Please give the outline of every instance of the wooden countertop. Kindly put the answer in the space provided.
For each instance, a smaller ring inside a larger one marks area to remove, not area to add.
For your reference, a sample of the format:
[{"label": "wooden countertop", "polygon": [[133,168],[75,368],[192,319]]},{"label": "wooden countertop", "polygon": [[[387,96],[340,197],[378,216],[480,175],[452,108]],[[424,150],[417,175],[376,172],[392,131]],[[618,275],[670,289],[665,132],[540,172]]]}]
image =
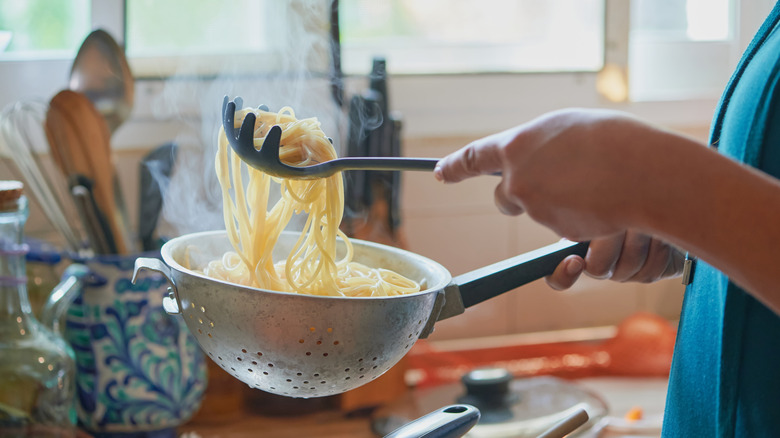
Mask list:
[{"label": "wooden countertop", "polygon": [[373,438],[377,436],[371,430],[371,424],[369,416],[357,416],[350,418],[337,411],[325,411],[299,416],[271,416],[249,415],[223,422],[196,422],[184,425],[178,431],[183,438],[217,438],[221,437],[240,438],[252,438],[263,437],[286,438],[316,437],[329,438]]}]

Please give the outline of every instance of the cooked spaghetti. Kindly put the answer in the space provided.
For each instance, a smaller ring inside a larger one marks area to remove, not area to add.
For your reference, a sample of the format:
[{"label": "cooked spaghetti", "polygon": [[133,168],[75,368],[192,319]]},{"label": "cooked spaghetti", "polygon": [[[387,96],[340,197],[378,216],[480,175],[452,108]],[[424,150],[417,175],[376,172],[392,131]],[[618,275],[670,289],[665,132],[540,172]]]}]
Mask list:
[{"label": "cooked spaghetti", "polygon": [[[317,295],[364,297],[398,295],[416,292],[421,289],[416,282],[389,270],[369,267],[353,261],[352,245],[340,229],[344,206],[344,189],[340,172],[326,178],[304,180],[275,178],[245,164],[230,148],[224,130],[220,129],[215,166],[223,197],[223,213],[228,237],[235,251],[225,253],[221,259],[212,261],[203,269],[206,275],[234,283],[271,290]],[[336,151],[322,130],[316,118],[296,119],[292,108],[286,107],[276,113],[248,108],[236,111],[234,122],[236,128],[240,127],[247,113],[252,112],[256,115],[254,131],[254,146],[260,148],[270,128],[278,124],[282,129],[280,159],[288,165],[303,166],[336,159]],[[295,214],[306,214],[306,221],[300,236],[285,260],[273,261],[272,252],[281,234]],[[337,236],[345,241],[347,252],[342,259],[336,259]],[[270,202],[273,183],[279,184],[280,196],[275,203]],[[249,177],[244,184],[244,175]]]}]

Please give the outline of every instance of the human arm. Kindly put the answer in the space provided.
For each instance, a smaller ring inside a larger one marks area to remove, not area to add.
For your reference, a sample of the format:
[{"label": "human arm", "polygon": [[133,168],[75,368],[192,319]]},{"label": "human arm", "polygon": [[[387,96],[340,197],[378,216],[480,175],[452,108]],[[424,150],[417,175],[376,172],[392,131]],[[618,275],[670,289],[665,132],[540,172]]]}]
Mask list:
[{"label": "human arm", "polygon": [[[528,213],[532,218],[566,238],[596,242],[628,233],[649,236],[674,248],[684,248],[721,270],[776,312],[780,313],[780,291],[776,290],[780,275],[772,256],[780,241],[780,183],[774,178],[736,162],[689,138],[652,126],[622,113],[599,110],[565,110],[547,114],[528,123],[476,141],[442,159],[435,172],[436,178],[446,182],[456,182],[472,176],[501,172],[502,178],[495,192],[496,205],[506,214]],[[680,271],[677,267],[669,265],[663,269],[671,276]],[[679,249],[672,261],[679,262]]]}]

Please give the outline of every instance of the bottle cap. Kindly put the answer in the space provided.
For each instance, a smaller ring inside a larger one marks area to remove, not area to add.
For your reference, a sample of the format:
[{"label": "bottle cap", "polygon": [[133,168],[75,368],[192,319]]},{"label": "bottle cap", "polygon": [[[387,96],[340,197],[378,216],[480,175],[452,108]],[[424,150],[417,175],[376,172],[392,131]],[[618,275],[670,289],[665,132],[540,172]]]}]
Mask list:
[{"label": "bottle cap", "polygon": [[0,180],[0,212],[17,208],[18,202],[23,193],[23,183],[19,181],[9,180]]}]

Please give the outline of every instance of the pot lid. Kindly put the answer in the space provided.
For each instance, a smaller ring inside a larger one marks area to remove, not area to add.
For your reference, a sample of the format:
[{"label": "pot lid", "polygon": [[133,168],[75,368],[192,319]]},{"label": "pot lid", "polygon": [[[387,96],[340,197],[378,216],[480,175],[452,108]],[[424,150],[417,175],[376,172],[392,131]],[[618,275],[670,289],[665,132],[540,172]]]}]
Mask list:
[{"label": "pot lid", "polygon": [[462,384],[443,385],[439,387],[422,390],[412,390],[402,399],[377,411],[374,416],[373,427],[378,434],[383,435],[397,427],[429,411],[455,402],[473,405],[481,411],[481,418],[475,427],[465,436],[470,438],[519,437],[536,437],[580,409],[584,409],[591,419],[570,436],[575,436],[591,427],[607,414],[607,405],[598,395],[576,384],[559,378],[544,376],[540,377],[514,378],[507,370],[500,368],[480,368],[463,375]]}]

